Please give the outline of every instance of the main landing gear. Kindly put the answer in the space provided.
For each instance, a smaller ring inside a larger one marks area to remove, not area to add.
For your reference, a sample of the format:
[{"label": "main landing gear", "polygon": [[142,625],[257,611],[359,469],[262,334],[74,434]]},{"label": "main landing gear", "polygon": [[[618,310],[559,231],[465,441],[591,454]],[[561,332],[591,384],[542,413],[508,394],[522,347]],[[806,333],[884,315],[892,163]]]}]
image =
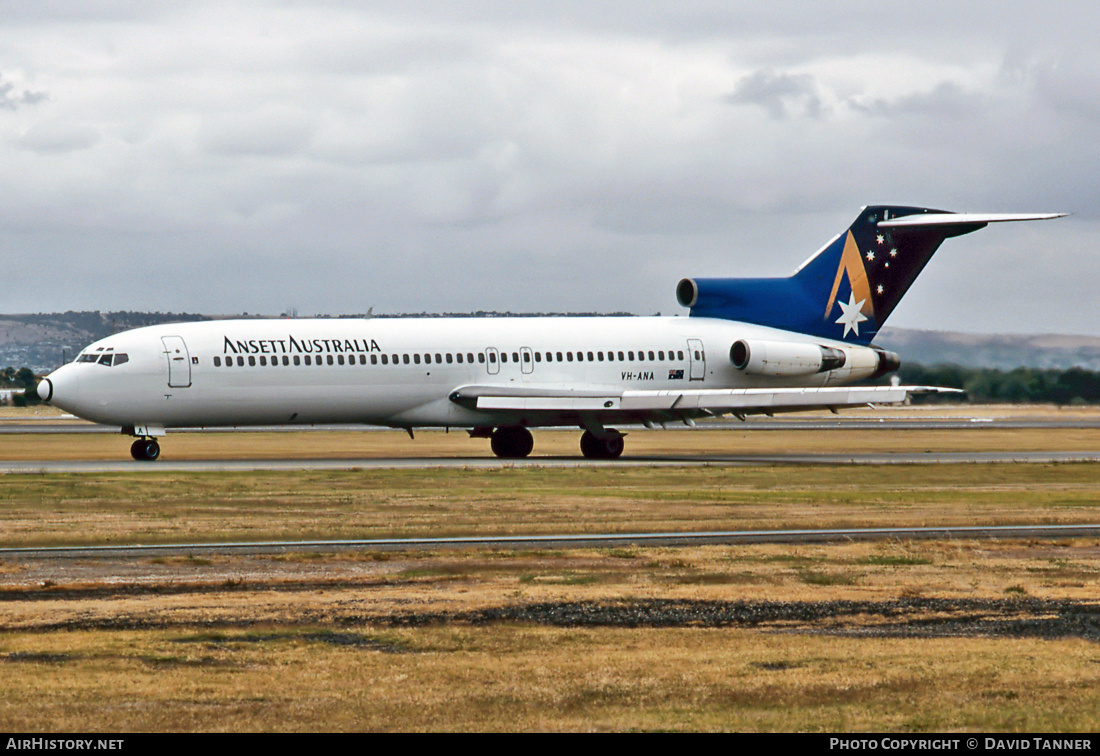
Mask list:
[{"label": "main landing gear", "polygon": [[154,461],[158,459],[161,452],[159,444],[155,438],[139,438],[133,442],[130,452],[133,458],[138,461]]},{"label": "main landing gear", "polygon": [[[527,457],[533,449],[533,439],[529,429],[519,426],[503,426],[489,432],[487,428],[473,435],[482,437],[489,436],[493,453],[498,457],[508,459],[518,459]],[[624,435],[614,429],[601,429],[599,434],[586,429],[580,440],[581,452],[587,459],[618,459],[624,451]]]},{"label": "main landing gear", "polygon": [[590,459],[617,459],[622,455],[625,445],[623,434],[613,429],[605,429],[603,435],[597,435],[586,429],[580,440],[580,446],[583,456]]},{"label": "main landing gear", "polygon": [[529,430],[523,427],[513,426],[506,426],[495,429],[491,435],[491,448],[495,455],[502,458],[515,459],[528,457],[533,448],[533,438]]}]

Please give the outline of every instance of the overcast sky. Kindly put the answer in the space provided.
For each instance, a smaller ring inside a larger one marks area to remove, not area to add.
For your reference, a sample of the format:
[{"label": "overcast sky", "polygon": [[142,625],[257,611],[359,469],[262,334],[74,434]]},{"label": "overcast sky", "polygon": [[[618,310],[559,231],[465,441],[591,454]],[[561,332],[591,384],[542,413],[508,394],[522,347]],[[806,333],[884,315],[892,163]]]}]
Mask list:
[{"label": "overcast sky", "polygon": [[1071,211],[1070,219],[996,226],[945,244],[893,315],[892,326],[987,332],[1100,333],[1100,16],[1093,2],[802,2],[529,0],[441,2],[242,2],[238,0],[3,0],[0,28],[0,312],[136,309],[214,313],[316,313],[502,310],[682,313],[673,291],[682,276],[784,276],[851,222],[864,204],[897,203],[976,212]]}]

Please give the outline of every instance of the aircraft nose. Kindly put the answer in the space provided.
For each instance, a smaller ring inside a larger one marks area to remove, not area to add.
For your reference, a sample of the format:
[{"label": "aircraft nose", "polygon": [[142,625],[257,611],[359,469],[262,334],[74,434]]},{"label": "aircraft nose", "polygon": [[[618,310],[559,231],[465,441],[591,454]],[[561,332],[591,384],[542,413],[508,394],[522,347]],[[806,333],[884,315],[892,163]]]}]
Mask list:
[{"label": "aircraft nose", "polygon": [[36,393],[41,400],[48,403],[53,397],[53,383],[49,377],[43,377],[36,386]]},{"label": "aircraft nose", "polygon": [[66,365],[59,368],[40,380],[35,389],[35,393],[45,402],[72,412],[73,403],[78,399],[78,376],[73,374],[73,365]]}]

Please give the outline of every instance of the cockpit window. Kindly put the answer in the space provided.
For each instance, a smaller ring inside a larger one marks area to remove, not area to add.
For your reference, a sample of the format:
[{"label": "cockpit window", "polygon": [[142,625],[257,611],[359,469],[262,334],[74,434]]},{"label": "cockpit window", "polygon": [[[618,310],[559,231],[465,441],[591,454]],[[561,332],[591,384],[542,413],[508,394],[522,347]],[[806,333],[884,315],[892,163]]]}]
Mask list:
[{"label": "cockpit window", "polygon": [[128,362],[128,355],[124,353],[108,353],[102,354],[83,354],[78,357],[77,363],[96,363],[110,367],[120,365]]}]

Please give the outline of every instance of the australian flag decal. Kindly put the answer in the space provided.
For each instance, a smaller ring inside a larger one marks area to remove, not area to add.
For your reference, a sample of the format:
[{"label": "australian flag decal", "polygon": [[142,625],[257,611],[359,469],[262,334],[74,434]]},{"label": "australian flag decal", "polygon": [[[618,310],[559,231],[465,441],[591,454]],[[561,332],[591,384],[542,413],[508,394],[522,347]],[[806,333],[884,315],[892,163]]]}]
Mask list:
[{"label": "australian flag decal", "polygon": [[684,369],[670,369],[668,379],[671,380],[682,380],[684,377]]}]

